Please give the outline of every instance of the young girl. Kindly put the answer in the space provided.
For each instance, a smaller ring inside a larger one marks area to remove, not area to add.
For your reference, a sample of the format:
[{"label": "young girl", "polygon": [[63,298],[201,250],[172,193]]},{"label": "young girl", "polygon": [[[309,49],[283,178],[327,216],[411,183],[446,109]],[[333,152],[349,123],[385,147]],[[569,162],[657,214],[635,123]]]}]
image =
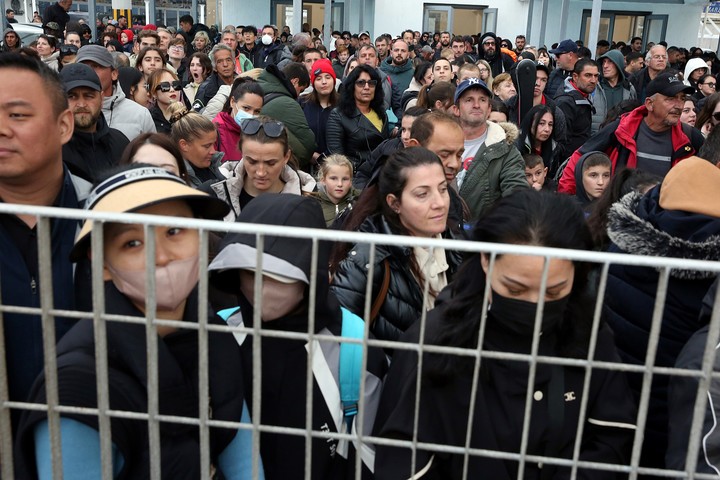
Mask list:
[{"label": "young girl", "polygon": [[[70,253],[73,261],[89,257],[103,263],[105,313],[137,317],[142,323],[106,321],[109,405],[112,410],[147,413],[149,400],[146,343],[151,340],[157,344],[158,401],[160,414],[196,418],[200,409],[210,409],[213,420],[239,421],[250,418],[243,400],[242,357],[233,336],[224,332],[208,332],[208,359],[205,367],[199,364],[198,329],[157,325],[155,338],[148,339],[143,318],[146,312],[146,273],[145,229],[142,224],[104,223],[102,252],[90,252],[92,221],[86,220]],[[221,218],[229,209],[224,203],[189,187],[178,177],[159,167],[140,165],[123,168],[97,185],[88,198],[87,210],[118,213],[127,212],[189,218]],[[156,318],[197,324],[199,303],[207,300],[198,297],[200,236],[197,230],[170,226],[152,227],[155,239]],[[80,320],[58,343],[57,350],[59,400],[62,405],[97,408],[94,321]],[[97,416],[63,413],[60,418],[60,427],[64,478],[101,478],[100,435]],[[148,425],[146,421],[114,416],[111,421],[112,461],[113,478],[147,478],[150,474]],[[200,478],[203,467],[200,461],[198,427],[161,420],[159,461],[163,478]],[[27,411],[22,419],[19,432],[22,455],[21,468],[28,470],[18,478],[53,478],[48,423],[45,413]],[[228,478],[248,478],[250,460],[247,430],[210,427],[210,462]],[[199,404],[199,368],[206,368],[209,376],[208,405]],[[45,379],[42,374],[35,383],[29,399],[38,402],[46,402]],[[222,325],[220,317],[209,316],[208,324]]]},{"label": "young girl", "polygon": [[359,195],[360,191],[352,187],[353,174],[352,171],[352,164],[348,158],[343,155],[337,154],[333,154],[326,158],[318,173],[318,181],[320,188],[318,192],[312,195],[321,203],[326,224],[329,228],[339,215],[348,208],[352,209],[352,203],[355,199]]},{"label": "young girl", "polygon": [[179,79],[176,74],[164,68],[154,71],[148,78],[149,93],[155,105],[149,109],[158,133],[170,134],[171,130],[171,105],[178,103],[182,103],[182,83]]}]

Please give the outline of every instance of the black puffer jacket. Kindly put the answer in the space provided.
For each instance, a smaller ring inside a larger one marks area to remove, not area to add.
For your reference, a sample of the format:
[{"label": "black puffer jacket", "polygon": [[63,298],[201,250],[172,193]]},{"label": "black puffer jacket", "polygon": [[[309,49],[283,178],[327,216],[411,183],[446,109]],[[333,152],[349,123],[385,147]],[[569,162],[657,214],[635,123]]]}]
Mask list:
[{"label": "black puffer jacket", "polygon": [[387,119],[383,111],[379,113],[383,123],[382,131],[378,131],[372,123],[356,108],[352,115],[347,115],[336,108],[330,114],[326,127],[326,136],[327,148],[331,154],[339,153],[347,156],[352,161],[355,170],[370,159],[372,151],[385,140],[389,137],[389,129]]},{"label": "black puffer jacket", "polygon": [[[408,329],[414,322],[420,318],[423,306],[423,295],[422,288],[410,270],[411,257],[414,253],[412,248],[382,245],[377,245],[376,250],[371,304],[378,295],[383,281],[384,273],[383,261],[388,258],[390,270],[390,278],[388,292],[371,330],[377,338],[384,340],[398,340],[400,334]],[[370,252],[370,246],[366,243],[360,243],[353,246],[348,255],[339,265],[335,273],[331,287],[341,305],[360,316],[364,313],[366,286]],[[394,235],[381,213],[368,218],[360,227],[361,232]],[[445,251],[449,269],[445,272],[449,283],[462,260],[462,253],[454,251]],[[447,231],[442,235],[446,238],[453,238],[451,232]]]},{"label": "black puffer jacket", "polygon": [[62,147],[63,162],[69,167],[70,172],[92,183],[96,181],[109,169],[117,165],[125,148],[129,142],[128,138],[120,131],[109,127],[103,115],[99,115],[96,132],[91,133],[75,131],[70,141]]},{"label": "black puffer jacket", "polygon": [[[612,242],[609,251],[648,256],[669,257],[716,261],[720,259],[720,219],[696,213],[665,210],[659,204],[661,187],[657,186],[644,196],[637,193],[628,194],[612,207],[608,221],[608,234]],[[659,278],[657,269],[616,264],[610,267],[605,302],[608,323],[615,333],[615,341],[623,361],[638,365],[644,365]],[[714,273],[689,270],[671,270],[655,364],[664,367],[673,367],[682,348],[694,333],[704,325],[699,318],[703,297],[715,279]],[[668,376],[654,376],[643,448],[644,463],[649,466],[663,466],[667,440],[668,417],[667,402]],[[639,399],[642,383],[642,375],[628,375],[631,387]]]}]

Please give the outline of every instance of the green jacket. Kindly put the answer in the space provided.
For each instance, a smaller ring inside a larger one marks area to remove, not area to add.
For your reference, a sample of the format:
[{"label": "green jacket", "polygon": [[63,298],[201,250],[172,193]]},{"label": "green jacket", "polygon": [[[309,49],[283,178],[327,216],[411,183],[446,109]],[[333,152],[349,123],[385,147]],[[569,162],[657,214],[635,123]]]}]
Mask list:
[{"label": "green jacket", "polygon": [[283,122],[287,128],[290,147],[302,170],[309,171],[312,156],[316,149],[315,135],[309,127],[303,111],[296,99],[295,91],[292,85],[280,71],[272,64],[261,72],[257,80],[266,96],[270,94],[281,94],[278,97],[266,102],[262,109],[261,114]]},{"label": "green jacket", "polygon": [[517,127],[511,124],[496,124],[488,121],[487,138],[476,154],[466,174],[460,189],[460,195],[466,202],[471,212],[473,221],[478,219],[495,201],[509,194],[517,188],[529,188],[525,175],[525,165],[520,153],[514,145],[517,134]]}]

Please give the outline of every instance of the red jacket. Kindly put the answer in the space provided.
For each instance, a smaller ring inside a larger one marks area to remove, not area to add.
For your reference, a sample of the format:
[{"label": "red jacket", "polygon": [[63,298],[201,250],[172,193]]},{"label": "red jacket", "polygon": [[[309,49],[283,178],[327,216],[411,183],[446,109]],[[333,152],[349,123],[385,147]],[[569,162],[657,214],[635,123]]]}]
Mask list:
[{"label": "red jacket", "polygon": [[238,145],[241,134],[241,129],[230,113],[221,112],[213,119],[213,123],[217,126],[218,135],[215,147],[217,151],[224,152],[223,162],[230,161],[238,161],[242,159],[242,152],[238,149]]},{"label": "red jacket", "polygon": [[[558,186],[558,192],[574,195],[576,191],[575,176],[575,167],[578,161],[585,153],[593,151],[603,151],[610,157],[614,174],[618,163],[628,168],[636,168],[637,162],[637,147],[635,138],[642,121],[647,114],[646,106],[640,106],[600,130],[572,154],[563,171]],[[680,161],[693,155],[699,150],[704,140],[700,132],[689,126],[679,122],[671,128],[673,151],[671,158],[672,167]]]}]

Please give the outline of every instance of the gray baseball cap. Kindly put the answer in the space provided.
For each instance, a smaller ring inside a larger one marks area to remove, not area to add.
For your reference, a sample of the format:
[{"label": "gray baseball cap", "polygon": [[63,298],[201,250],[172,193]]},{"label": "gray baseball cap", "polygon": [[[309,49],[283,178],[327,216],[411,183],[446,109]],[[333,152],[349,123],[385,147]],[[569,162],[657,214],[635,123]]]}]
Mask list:
[{"label": "gray baseball cap", "polygon": [[114,65],[113,59],[111,54],[105,47],[98,45],[85,45],[80,48],[75,62],[80,63],[84,61],[92,61],[103,67],[113,67]]}]

